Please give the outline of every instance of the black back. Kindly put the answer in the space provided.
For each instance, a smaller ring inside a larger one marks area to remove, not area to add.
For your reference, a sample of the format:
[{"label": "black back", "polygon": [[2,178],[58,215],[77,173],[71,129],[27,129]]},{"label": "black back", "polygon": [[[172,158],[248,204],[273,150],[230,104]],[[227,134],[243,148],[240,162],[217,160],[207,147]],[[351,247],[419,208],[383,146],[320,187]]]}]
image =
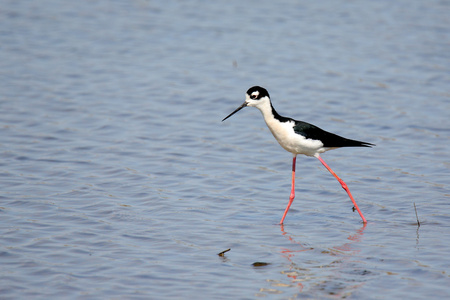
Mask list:
[{"label": "black back", "polygon": [[332,133],[326,131],[314,125],[305,122],[292,120],[295,122],[294,131],[298,134],[304,135],[307,139],[321,140],[325,147],[331,147],[329,148],[338,147],[369,147],[374,146],[374,144],[348,139]]}]

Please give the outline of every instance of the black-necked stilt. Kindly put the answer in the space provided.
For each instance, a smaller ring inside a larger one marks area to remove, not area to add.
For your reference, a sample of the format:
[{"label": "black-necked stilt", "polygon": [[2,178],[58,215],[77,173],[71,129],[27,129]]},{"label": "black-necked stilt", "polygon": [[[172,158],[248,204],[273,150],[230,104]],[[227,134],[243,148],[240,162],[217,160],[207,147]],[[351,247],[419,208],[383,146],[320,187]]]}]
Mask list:
[{"label": "black-necked stilt", "polygon": [[295,178],[296,156],[299,154],[316,157],[340,183],[349,196],[364,223],[367,222],[350,192],[345,182],[337,176],[335,172],[328,166],[320,156],[320,153],[330,150],[342,147],[369,147],[374,146],[374,144],[348,139],[323,130],[316,126],[302,121],[299,121],[279,115],[273,107],[267,90],[259,86],[254,86],[247,91],[244,103],[221,121],[225,120],[246,106],[256,107],[260,110],[268,127],[276,139],[283,148],[293,154],[292,171],[292,184],[289,202],[280,222],[282,225],[295,196]]}]

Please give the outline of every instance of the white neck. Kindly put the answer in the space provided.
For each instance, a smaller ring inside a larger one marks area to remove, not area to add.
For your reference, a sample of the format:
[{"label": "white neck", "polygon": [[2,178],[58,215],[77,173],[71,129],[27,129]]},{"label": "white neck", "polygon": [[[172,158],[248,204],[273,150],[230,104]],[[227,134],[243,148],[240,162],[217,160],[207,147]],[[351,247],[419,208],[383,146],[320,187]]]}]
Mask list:
[{"label": "white neck", "polygon": [[273,113],[272,106],[270,102],[270,100],[266,101],[265,101],[256,106],[261,112],[265,121],[266,121],[267,125],[269,125],[269,121],[270,122],[276,119]]}]

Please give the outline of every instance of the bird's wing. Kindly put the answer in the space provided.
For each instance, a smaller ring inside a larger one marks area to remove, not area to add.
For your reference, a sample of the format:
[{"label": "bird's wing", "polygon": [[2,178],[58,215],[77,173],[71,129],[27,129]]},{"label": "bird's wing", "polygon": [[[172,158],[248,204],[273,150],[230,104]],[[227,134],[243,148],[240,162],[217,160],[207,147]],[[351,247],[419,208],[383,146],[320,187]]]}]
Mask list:
[{"label": "bird's wing", "polygon": [[355,147],[359,146],[364,147],[369,147],[373,145],[369,143],[348,139],[332,133],[326,131],[312,124],[301,121],[295,121],[295,124],[293,128],[296,133],[302,135],[307,139],[320,140],[324,145],[324,147],[331,147],[329,148],[338,147]]}]

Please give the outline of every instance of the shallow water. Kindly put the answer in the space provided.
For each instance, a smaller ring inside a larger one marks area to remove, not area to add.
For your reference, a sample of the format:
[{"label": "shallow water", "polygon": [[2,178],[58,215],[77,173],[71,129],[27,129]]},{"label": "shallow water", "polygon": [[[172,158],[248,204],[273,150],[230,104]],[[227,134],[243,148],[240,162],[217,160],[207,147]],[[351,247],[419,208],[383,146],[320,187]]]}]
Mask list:
[{"label": "shallow water", "polygon": [[[117,298],[171,299],[178,298],[227,299],[347,298],[354,299],[442,299],[450,293],[449,174],[450,149],[449,136],[449,4],[445,1],[404,1],[240,2],[171,2],[129,1],[122,4],[102,1],[43,1],[3,1],[0,17],[0,143],[1,149],[0,294],[2,299]],[[303,120],[344,136],[377,144],[373,149],[340,149],[323,154],[323,158],[347,183],[369,223],[364,227],[343,189],[315,158],[297,157],[297,196],[283,226],[278,225],[289,196],[291,155],[277,145],[256,109],[246,108],[222,124],[221,120],[243,102],[245,91],[252,85],[266,86],[279,113]],[[216,254],[229,248],[222,258]],[[421,226],[417,225],[415,203]]]}]

